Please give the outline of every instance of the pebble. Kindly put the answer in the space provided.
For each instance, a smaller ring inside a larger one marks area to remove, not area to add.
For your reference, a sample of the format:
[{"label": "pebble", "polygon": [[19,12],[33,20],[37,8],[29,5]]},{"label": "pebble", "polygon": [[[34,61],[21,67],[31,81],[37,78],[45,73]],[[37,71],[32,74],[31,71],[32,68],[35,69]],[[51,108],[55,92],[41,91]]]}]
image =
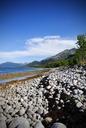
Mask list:
[{"label": "pebble", "polygon": [[24,110],[26,109],[22,107],[19,112],[20,115],[24,115],[26,110]]},{"label": "pebble", "polygon": [[22,117],[16,117],[18,118],[14,118],[10,123],[8,127],[9,128],[30,128],[29,122],[24,118]]},{"label": "pebble", "polygon": [[51,128],[67,128],[64,124],[60,123],[54,123]]},{"label": "pebble", "polygon": [[6,124],[6,120],[5,122],[6,118],[2,115],[4,114],[0,114],[0,128],[7,128]]},{"label": "pebble", "polygon": [[50,117],[46,117],[45,120],[46,123],[48,124],[52,122],[54,120]]},{"label": "pebble", "polygon": [[43,123],[42,125],[41,121],[39,121],[35,124],[34,128],[44,128]]},{"label": "pebble", "polygon": [[83,106],[84,105],[80,102],[79,102],[75,105],[79,108]]},{"label": "pebble", "polygon": [[0,120],[0,128],[7,128],[5,120]]}]

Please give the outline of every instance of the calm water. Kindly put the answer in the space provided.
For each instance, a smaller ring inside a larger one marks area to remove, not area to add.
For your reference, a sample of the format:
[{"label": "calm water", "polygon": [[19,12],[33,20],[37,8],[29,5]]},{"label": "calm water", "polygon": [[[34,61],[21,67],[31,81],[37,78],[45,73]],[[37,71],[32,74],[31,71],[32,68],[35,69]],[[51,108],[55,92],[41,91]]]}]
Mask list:
[{"label": "calm water", "polygon": [[[42,70],[42,68],[38,68],[26,67],[18,67],[20,68],[16,67],[18,68],[0,68],[0,74],[6,74],[11,73],[24,72],[35,71]],[[5,83],[10,81],[17,80],[25,79],[31,76],[23,76],[25,77],[12,78],[10,79],[0,80],[0,83]]]},{"label": "calm water", "polygon": [[15,68],[17,67],[13,68],[14,67],[10,68],[0,68],[0,74],[12,73],[23,72],[33,71],[42,70],[41,68],[37,68],[27,67],[19,67]]}]

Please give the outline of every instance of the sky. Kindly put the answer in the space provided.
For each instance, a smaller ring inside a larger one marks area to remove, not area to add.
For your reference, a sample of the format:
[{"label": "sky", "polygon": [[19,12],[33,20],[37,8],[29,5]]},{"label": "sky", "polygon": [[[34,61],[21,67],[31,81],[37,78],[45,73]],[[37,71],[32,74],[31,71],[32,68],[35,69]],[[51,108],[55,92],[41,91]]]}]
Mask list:
[{"label": "sky", "polygon": [[54,55],[66,49],[70,49],[76,47],[77,37],[77,35],[86,33],[86,1],[84,0],[0,0],[0,63],[6,62],[6,61],[22,63],[30,62],[36,60],[41,60],[47,57],[53,56]]}]

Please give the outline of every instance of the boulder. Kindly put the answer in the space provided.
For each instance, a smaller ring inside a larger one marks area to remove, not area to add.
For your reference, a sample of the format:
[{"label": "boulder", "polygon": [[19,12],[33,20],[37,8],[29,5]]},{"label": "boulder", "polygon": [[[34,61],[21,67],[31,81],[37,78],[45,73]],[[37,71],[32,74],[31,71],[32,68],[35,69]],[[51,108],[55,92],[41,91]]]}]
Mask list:
[{"label": "boulder", "polygon": [[8,127],[9,128],[30,128],[28,120],[22,117],[16,117],[18,118],[14,118],[10,123]]},{"label": "boulder", "polygon": [[50,127],[53,128],[67,128],[64,124],[60,123],[55,123]]},{"label": "boulder", "polygon": [[35,124],[34,128],[44,128],[43,123],[42,125],[41,121],[39,121]]},{"label": "boulder", "polygon": [[1,114],[0,115],[0,128],[7,128],[6,125],[5,117]]},{"label": "boulder", "polygon": [[7,128],[6,125],[6,124],[5,120],[1,120],[0,118],[0,128]]}]

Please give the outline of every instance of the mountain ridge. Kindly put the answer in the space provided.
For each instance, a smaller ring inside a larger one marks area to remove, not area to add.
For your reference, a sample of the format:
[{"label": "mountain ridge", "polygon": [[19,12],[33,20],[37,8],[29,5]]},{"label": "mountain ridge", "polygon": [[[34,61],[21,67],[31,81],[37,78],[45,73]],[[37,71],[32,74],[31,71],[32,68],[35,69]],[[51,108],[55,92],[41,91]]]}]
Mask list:
[{"label": "mountain ridge", "polygon": [[26,66],[31,67],[38,67],[46,64],[49,63],[57,61],[67,59],[71,57],[69,56],[73,56],[76,50],[77,49],[73,48],[71,49],[67,49],[55,55],[44,59],[40,61],[33,61],[29,63],[25,64],[21,63],[7,62],[3,63],[0,64],[0,68],[2,68],[9,67],[7,68],[12,67],[10,68],[15,67],[19,67],[23,66],[28,67]]},{"label": "mountain ridge", "polygon": [[19,67],[24,65],[20,63],[9,62],[5,62],[0,64],[0,68],[11,67]]},{"label": "mountain ridge", "polygon": [[53,56],[47,58],[40,61],[34,61],[26,65],[28,66],[32,66],[30,67],[37,66],[44,65],[44,64],[55,61],[59,61],[60,60],[69,58],[69,57],[74,55],[76,51],[76,49],[74,48],[70,49],[67,49]]}]

